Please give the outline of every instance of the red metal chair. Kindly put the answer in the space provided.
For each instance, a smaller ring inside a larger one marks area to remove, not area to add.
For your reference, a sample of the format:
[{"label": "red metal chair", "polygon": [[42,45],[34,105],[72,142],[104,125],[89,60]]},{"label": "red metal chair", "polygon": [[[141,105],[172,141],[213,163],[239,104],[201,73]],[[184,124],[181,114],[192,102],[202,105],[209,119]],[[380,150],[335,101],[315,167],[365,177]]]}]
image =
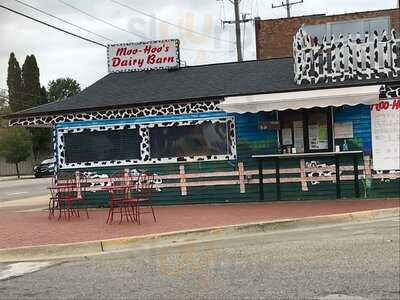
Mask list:
[{"label": "red metal chair", "polygon": [[154,187],[154,174],[146,171],[140,174],[136,185],[136,190],[132,192],[136,195],[133,196],[136,205],[135,210],[135,218],[140,225],[141,214],[152,213],[154,221],[156,223],[156,218],[153,206],[152,199],[152,194]]},{"label": "red metal chair", "polygon": [[109,210],[108,217],[106,223],[111,224],[116,213],[120,215],[120,223],[122,223],[123,217],[124,215],[128,221],[134,221],[134,211],[130,212],[130,207],[128,207],[127,202],[129,198],[129,193],[130,179],[129,174],[122,170],[121,170],[112,174],[110,178],[111,182],[111,187],[107,188],[109,192]]},{"label": "red metal chair", "polygon": [[58,221],[61,219],[63,214],[66,219],[70,220],[70,216],[80,216],[79,209],[83,207],[86,211],[87,218],[89,218],[87,207],[84,202],[84,195],[88,186],[87,177],[82,174],[77,172],[76,174],[60,173],[56,174],[52,179],[51,187],[49,188],[51,192],[51,197],[49,203],[49,218],[54,217],[54,212],[57,207],[59,211]]},{"label": "red metal chair", "polygon": [[135,222],[138,220],[136,216],[137,216],[137,200],[135,196],[137,189],[140,176],[139,174],[136,175],[131,173],[127,174],[125,172],[125,176],[127,185],[125,196],[122,202],[123,210],[124,208],[123,214],[126,218],[127,221],[129,221],[128,218],[133,222]]},{"label": "red metal chair", "polygon": [[88,207],[86,201],[86,194],[90,184],[86,175],[79,171],[75,173],[76,175],[76,182],[77,184],[76,189],[77,195],[78,201],[77,199],[78,211],[78,216],[79,214],[79,209],[84,209],[86,213],[87,218],[89,218]]}]

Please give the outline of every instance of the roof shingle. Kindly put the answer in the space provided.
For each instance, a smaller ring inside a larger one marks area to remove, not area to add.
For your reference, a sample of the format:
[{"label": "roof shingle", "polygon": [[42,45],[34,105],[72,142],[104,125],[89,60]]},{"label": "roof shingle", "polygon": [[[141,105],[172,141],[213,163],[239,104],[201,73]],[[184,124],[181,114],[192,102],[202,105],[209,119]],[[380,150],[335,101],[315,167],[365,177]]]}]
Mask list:
[{"label": "roof shingle", "polygon": [[111,73],[96,82],[77,95],[63,100],[43,105],[14,113],[8,117],[54,114],[76,111],[91,111],[100,109],[147,105],[152,104],[168,103],[180,101],[191,101],[200,99],[219,98],[230,96],[291,91],[342,86],[350,86],[377,83],[377,80],[361,81],[347,81],[337,83],[299,86],[294,82],[293,63],[293,58],[281,58],[276,59],[248,61],[237,63],[226,63],[185,67],[174,70],[162,70],[125,73]]}]

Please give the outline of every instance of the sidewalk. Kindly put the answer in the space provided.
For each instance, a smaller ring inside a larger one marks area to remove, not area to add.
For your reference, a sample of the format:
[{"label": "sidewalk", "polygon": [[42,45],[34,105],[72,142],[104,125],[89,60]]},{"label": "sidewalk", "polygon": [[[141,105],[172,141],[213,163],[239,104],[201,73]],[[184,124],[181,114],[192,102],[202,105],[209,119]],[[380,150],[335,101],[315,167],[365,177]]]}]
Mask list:
[{"label": "sidewalk", "polygon": [[400,207],[400,199],[380,199],[378,200],[357,200],[323,201],[264,203],[225,204],[217,205],[200,205],[168,206],[156,207],[157,223],[153,222],[152,215],[147,214],[143,216],[141,225],[124,222],[118,225],[119,217],[113,225],[105,225],[108,209],[94,209],[89,211],[90,220],[82,213],[81,218],[73,217],[70,221],[53,219],[49,221],[47,211],[34,211],[30,210],[20,211],[21,207],[0,209],[0,249],[27,246],[79,242],[149,234],[153,234],[183,230],[264,221],[317,216],[396,207]]},{"label": "sidewalk", "polygon": [[0,176],[0,181],[4,181],[17,180],[30,179],[34,179],[36,177],[33,175],[22,175],[21,174],[20,179],[18,179],[17,175],[12,175],[14,176]]}]

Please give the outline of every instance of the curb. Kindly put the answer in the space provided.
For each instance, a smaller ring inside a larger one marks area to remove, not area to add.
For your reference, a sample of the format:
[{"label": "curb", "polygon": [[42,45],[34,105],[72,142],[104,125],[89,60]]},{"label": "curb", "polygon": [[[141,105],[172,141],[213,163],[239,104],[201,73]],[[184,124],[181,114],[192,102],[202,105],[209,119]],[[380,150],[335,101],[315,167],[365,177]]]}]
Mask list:
[{"label": "curb", "polygon": [[8,209],[12,208],[16,208],[17,209],[22,207],[29,208],[48,207],[49,199],[49,195],[45,195],[43,196],[25,197],[25,198],[13,200],[3,201],[5,202],[0,202],[0,209],[6,208]]},{"label": "curb", "polygon": [[0,182],[7,181],[13,181],[29,179],[35,179],[34,175],[33,174],[30,174],[26,175],[20,175],[20,178],[18,179],[17,175],[5,176],[0,176]]},{"label": "curb", "polygon": [[171,232],[130,237],[125,237],[112,239],[63,244],[55,244],[23,247],[4,249],[0,249],[0,262],[8,262],[38,260],[66,258],[102,254],[114,251],[133,249],[142,247],[157,246],[162,242],[171,244],[180,241],[194,241],[197,239],[211,236],[216,237],[221,235],[257,233],[278,230],[292,229],[302,227],[350,222],[391,217],[400,217],[400,207],[395,208],[381,209],[329,215],[308,217],[293,219],[288,219],[222,226]]}]

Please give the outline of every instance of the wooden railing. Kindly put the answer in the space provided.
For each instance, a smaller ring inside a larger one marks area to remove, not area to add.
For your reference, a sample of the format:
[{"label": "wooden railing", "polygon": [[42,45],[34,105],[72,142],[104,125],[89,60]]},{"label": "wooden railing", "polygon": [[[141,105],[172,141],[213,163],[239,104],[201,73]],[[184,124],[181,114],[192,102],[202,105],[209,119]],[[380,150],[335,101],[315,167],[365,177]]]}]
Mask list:
[{"label": "wooden railing", "polygon": [[[237,185],[239,193],[245,193],[248,185],[259,184],[259,169],[250,169],[246,170],[243,162],[238,162],[237,170],[229,171],[206,172],[186,173],[184,165],[180,165],[176,172],[168,174],[155,176],[155,188],[161,190],[171,188],[179,188],[181,196],[185,196],[190,194],[190,189],[196,187]],[[304,159],[299,159],[299,167],[280,169],[280,174],[293,174],[293,176],[283,176],[279,179],[281,183],[299,183],[299,191],[308,191],[310,185],[314,185],[322,182],[336,182],[336,172],[335,165],[316,164]],[[360,179],[368,178],[382,180],[394,180],[400,178],[400,171],[388,173],[380,173],[372,172],[371,168],[370,157],[366,154],[363,165],[358,166]],[[97,174],[89,177],[87,181],[89,184],[88,191],[101,191],[103,187],[110,184],[111,180],[106,174]],[[340,181],[350,181],[354,180],[354,176],[345,174],[345,172],[353,172],[354,165],[340,165]],[[274,175],[276,172],[275,168],[263,168],[262,175]],[[265,177],[264,184],[275,184],[277,179]],[[126,168],[126,172],[132,171]]]}]

